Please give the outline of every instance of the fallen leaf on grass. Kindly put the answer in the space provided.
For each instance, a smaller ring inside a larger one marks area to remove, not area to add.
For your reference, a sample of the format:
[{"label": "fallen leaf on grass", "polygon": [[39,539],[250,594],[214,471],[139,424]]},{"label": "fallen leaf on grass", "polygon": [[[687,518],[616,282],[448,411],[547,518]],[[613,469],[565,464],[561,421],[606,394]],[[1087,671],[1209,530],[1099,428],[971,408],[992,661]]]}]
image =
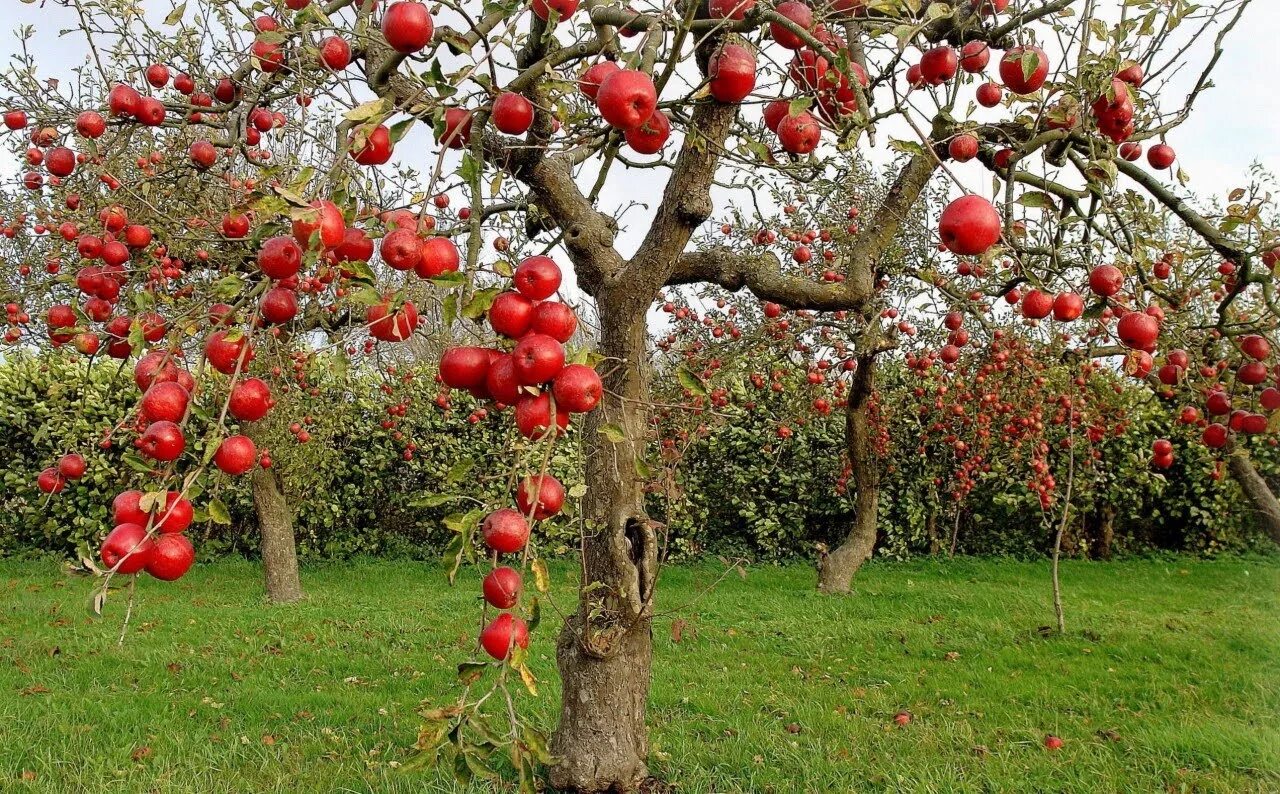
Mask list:
[{"label": "fallen leaf on grass", "polygon": [[955,661],[960,658],[960,653],[953,651],[949,651],[944,656],[944,661]]},{"label": "fallen leaf on grass", "polygon": [[276,743],[274,736],[270,734],[263,734],[261,738],[262,744],[266,746],[274,746]]},{"label": "fallen leaf on grass", "polygon": [[130,757],[135,762],[142,762],[153,755],[152,747],[144,745],[133,750]]},{"label": "fallen leaf on grass", "polygon": [[34,685],[24,689],[19,693],[23,696],[27,696],[50,693],[50,690],[42,685]]},{"label": "fallen leaf on grass", "polygon": [[30,782],[35,781],[37,777],[35,772],[30,770],[24,770],[21,775],[21,779],[26,782]]}]

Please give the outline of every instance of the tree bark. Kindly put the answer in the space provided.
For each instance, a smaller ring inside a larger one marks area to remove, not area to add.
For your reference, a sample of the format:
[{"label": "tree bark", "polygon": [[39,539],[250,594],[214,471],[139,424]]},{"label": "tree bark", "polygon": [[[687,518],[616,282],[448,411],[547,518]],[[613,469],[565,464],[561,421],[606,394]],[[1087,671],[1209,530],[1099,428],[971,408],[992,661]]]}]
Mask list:
[{"label": "tree bark", "polygon": [[941,541],[938,535],[937,528],[937,510],[931,509],[926,519],[926,534],[929,545],[929,556],[938,556],[941,551]]},{"label": "tree bark", "polygon": [[1114,539],[1114,523],[1116,511],[1111,505],[1104,505],[1095,512],[1093,520],[1095,537],[1092,550],[1094,559],[1108,560],[1112,559],[1112,554]]},{"label": "tree bark", "polygon": [[273,470],[256,467],[252,474],[251,488],[261,536],[260,541],[265,586],[269,602],[275,604],[299,602],[303,597],[299,576],[292,515],[278,474]]},{"label": "tree bark", "polygon": [[[646,445],[647,425],[644,407],[648,399],[646,308],[652,296],[605,290],[597,297],[602,326],[601,353],[609,359],[601,365],[605,393],[598,409],[588,414],[584,429],[587,491],[583,508],[582,567],[578,611],[565,622],[557,643],[557,663],[563,687],[561,713],[550,747],[557,762],[550,771],[550,783],[557,789],[581,792],[634,791],[648,777],[646,711],[652,661],[652,597],[657,564],[657,537],[644,511],[643,481],[637,470]],[[623,439],[614,444],[598,431],[606,424],[621,426]]]},{"label": "tree bark", "polygon": [[1280,503],[1265,480],[1253,465],[1246,450],[1235,448],[1229,454],[1228,463],[1231,473],[1253,508],[1262,527],[1276,544],[1280,544]]},{"label": "tree bark", "polygon": [[880,463],[875,452],[870,416],[869,402],[875,386],[875,335],[864,333],[865,352],[859,355],[846,410],[846,444],[856,490],[854,518],[848,534],[840,546],[823,558],[819,566],[818,589],[822,593],[841,594],[850,592],[853,577],[864,563],[871,557],[876,538]]}]

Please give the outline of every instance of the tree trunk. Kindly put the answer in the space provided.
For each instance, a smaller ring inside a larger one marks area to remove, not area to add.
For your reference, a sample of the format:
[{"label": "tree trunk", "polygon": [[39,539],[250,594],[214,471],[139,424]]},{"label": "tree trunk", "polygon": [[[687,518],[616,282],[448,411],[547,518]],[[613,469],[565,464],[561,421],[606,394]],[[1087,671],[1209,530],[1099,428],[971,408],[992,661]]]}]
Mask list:
[{"label": "tree trunk", "polygon": [[[550,748],[557,761],[550,771],[550,783],[557,789],[581,792],[633,791],[648,777],[646,711],[650,683],[652,598],[657,565],[657,536],[644,511],[643,481],[636,470],[645,450],[647,427],[645,407],[648,397],[646,312],[650,297],[605,290],[597,298],[602,326],[600,351],[608,360],[601,364],[605,393],[598,409],[588,414],[583,431],[587,490],[583,505],[582,574],[577,612],[566,621],[557,643],[557,663],[562,683],[562,707]],[[624,439],[613,444],[598,430],[608,423],[622,428]]]},{"label": "tree trunk", "polygon": [[1229,469],[1253,508],[1262,527],[1276,544],[1280,544],[1280,502],[1271,490],[1269,486],[1253,465],[1246,451],[1235,447],[1228,456]]},{"label": "tree trunk", "polygon": [[931,508],[926,520],[926,534],[929,546],[929,556],[938,556],[941,551],[941,541],[937,531],[937,510]]},{"label": "tree trunk", "polygon": [[1095,512],[1094,519],[1095,544],[1092,550],[1094,559],[1108,560],[1112,559],[1112,551],[1114,540],[1114,523],[1116,511],[1111,505],[1105,505]]},{"label": "tree trunk", "polygon": [[278,475],[274,470],[257,467],[252,472],[252,492],[261,535],[260,544],[265,585],[269,601],[274,604],[294,603],[302,599],[303,595],[299,577],[292,515]]},{"label": "tree trunk", "polygon": [[[859,344],[865,349],[858,357],[846,411],[846,444],[856,490],[855,515],[847,537],[839,547],[823,557],[819,565],[818,588],[820,592],[833,594],[850,592],[853,577],[864,563],[871,557],[876,538],[880,463],[874,449],[873,431],[870,420],[869,402],[875,386],[876,334],[872,331],[864,334]],[[877,328],[873,319],[869,328]]]}]

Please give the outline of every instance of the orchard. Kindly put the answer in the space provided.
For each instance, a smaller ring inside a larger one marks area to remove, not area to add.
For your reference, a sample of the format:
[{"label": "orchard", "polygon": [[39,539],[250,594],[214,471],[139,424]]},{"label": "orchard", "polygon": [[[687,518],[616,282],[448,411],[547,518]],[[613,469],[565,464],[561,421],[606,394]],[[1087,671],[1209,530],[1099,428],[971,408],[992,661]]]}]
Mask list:
[{"label": "orchard", "polygon": [[[7,165],[0,201],[0,289],[4,367],[28,361],[106,387],[78,409],[79,441],[60,441],[22,485],[22,520],[96,490],[92,536],[74,564],[96,613],[145,620],[144,577],[180,582],[202,558],[201,531],[230,526],[237,493],[250,494],[267,598],[280,606],[304,599],[295,520],[301,505],[341,512],[318,478],[340,459],[358,489],[378,478],[372,514],[388,509],[396,489],[444,535],[445,579],[475,596],[454,689],[426,690],[413,762],[508,784],[586,792],[657,790],[648,706],[656,667],[654,625],[670,608],[659,585],[669,561],[703,551],[695,540],[672,544],[673,531],[747,502],[742,521],[824,522],[825,541],[761,532],[745,554],[720,559],[729,574],[753,555],[813,558],[823,596],[854,594],[872,554],[987,552],[976,528],[994,514],[1027,530],[1050,559],[1055,631],[1065,637],[1073,611],[1059,574],[1061,557],[1085,546],[1109,558],[1118,516],[1170,483],[1199,483],[1186,514],[1225,513],[1280,544],[1274,465],[1280,398],[1275,277],[1280,241],[1272,178],[1259,166],[1221,195],[1196,190],[1178,144],[1223,75],[1220,62],[1261,9],[1249,0],[1048,0],[633,3],[312,0],[50,1],[78,41],[73,71],[38,60],[21,28],[0,78]],[[554,656],[559,707],[548,723],[527,705],[547,695],[535,669],[539,655]],[[554,570],[570,555],[577,603],[556,603]],[[428,475],[422,467],[464,441],[475,451]],[[759,461],[771,461],[750,487],[716,489]],[[1071,747],[1049,732],[1035,742],[1056,753]],[[911,731],[912,712],[898,710],[885,721]]]}]

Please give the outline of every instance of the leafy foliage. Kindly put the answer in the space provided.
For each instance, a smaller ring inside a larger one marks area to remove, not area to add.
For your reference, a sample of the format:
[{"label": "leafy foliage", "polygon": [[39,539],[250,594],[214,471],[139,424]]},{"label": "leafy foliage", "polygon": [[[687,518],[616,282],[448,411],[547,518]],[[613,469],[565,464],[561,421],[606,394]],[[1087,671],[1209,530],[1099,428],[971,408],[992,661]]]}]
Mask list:
[{"label": "leafy foliage", "polygon": [[[392,429],[383,427],[387,404],[372,373],[310,373],[313,394],[294,389],[281,394],[278,409],[258,431],[295,504],[299,551],[306,558],[347,558],[366,554],[437,560],[453,534],[445,521],[471,508],[473,499],[496,501],[504,498],[502,482],[476,474],[498,466],[493,450],[506,450],[507,422],[491,416],[472,423],[469,403],[456,395],[448,410],[437,407],[431,367],[397,382],[396,397],[412,406]],[[844,420],[838,411],[794,423],[794,436],[780,440],[775,417],[793,409],[798,387],[756,394],[757,408],[730,421],[709,419],[683,441],[683,458],[654,476],[669,478],[669,487],[652,489],[651,510],[666,521],[670,555],[685,558],[714,553],[775,561],[810,555],[817,542],[838,542],[852,515],[852,493],[841,493]],[[128,372],[99,364],[89,370],[77,356],[53,353],[39,357],[14,356],[0,366],[0,486],[0,556],[37,552],[72,553],[81,545],[95,546],[107,530],[111,498],[143,475],[129,467],[125,449],[98,447],[104,429],[127,414],[132,400]],[[1146,389],[1130,388],[1115,396],[1132,432],[1109,435],[1095,445],[1101,453],[1094,472],[1079,477],[1067,547],[1082,555],[1099,552],[1098,519],[1105,507],[1113,507],[1114,550],[1118,553],[1173,549],[1212,553],[1267,547],[1231,479],[1213,480],[1214,459],[1197,444],[1183,444],[1175,467],[1158,475],[1149,466],[1148,438],[1177,437],[1176,409],[1153,399]],[[905,559],[947,545],[957,509],[934,484],[930,461],[898,446],[887,461],[882,485],[879,554]],[[966,554],[1034,555],[1048,547],[1034,495],[994,475],[979,481],[962,505],[957,549]],[[228,506],[230,524],[206,521],[201,554],[256,553],[257,535],[249,480],[219,477],[209,495]],[[38,493],[35,475],[61,454],[74,450],[86,455],[88,474],[53,498]],[[582,494],[579,445],[570,443],[552,461],[552,470],[574,497]],[[576,548],[572,521],[548,522],[537,540],[547,555],[567,554]],[[888,364],[882,400],[901,403],[911,380]],[[1252,451],[1259,469],[1272,478],[1280,475],[1280,454],[1264,441]],[[311,443],[298,444],[287,429],[292,417],[310,418]],[[895,439],[911,432],[904,415],[888,419]],[[408,438],[416,445],[410,461],[402,453]],[[931,543],[930,523],[941,540]]]}]

